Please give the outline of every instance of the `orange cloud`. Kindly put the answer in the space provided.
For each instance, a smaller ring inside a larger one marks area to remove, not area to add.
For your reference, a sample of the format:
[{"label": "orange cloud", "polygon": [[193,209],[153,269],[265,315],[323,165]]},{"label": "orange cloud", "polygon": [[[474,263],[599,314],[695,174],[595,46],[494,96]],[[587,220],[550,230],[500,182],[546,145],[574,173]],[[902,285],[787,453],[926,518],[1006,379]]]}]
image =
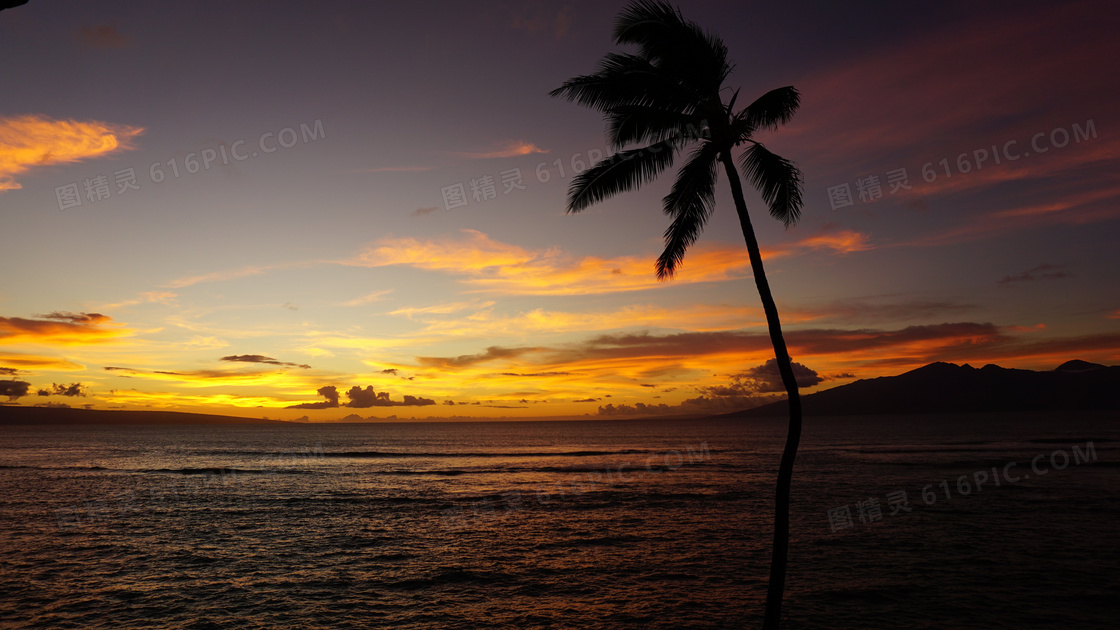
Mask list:
[{"label": "orange cloud", "polygon": [[94,121],[55,120],[39,115],[23,115],[25,116],[0,118],[0,192],[21,188],[15,177],[36,167],[57,164],[69,163],[104,156],[120,150],[132,149],[131,141],[144,130],[140,128]]},{"label": "orange cloud", "polygon": [[[576,257],[556,248],[535,251],[493,240],[486,234],[473,230],[462,230],[462,237],[446,237],[434,239],[385,238],[344,264],[372,267],[402,265],[465,276],[464,282],[485,291],[508,294],[539,295],[582,295],[653,289],[662,285],[654,273],[654,256],[625,256],[606,258],[595,256]],[[721,245],[698,246],[687,257],[675,282],[679,284],[733,280],[749,276],[750,261],[745,247]],[[764,259],[792,255],[801,251],[827,250],[842,254],[871,248],[867,235],[846,230],[826,232],[801,240],[763,250]]]},{"label": "orange cloud", "polygon": [[807,238],[797,242],[783,251],[793,252],[799,249],[822,250],[828,250],[835,253],[844,254],[872,249],[869,240],[868,235],[850,230],[839,230],[837,231],[828,231]]},{"label": "orange cloud", "polygon": [[358,306],[382,300],[386,296],[394,291],[394,289],[382,290],[374,291],[363,296],[343,303],[344,306]]},{"label": "orange cloud", "polygon": [[[683,329],[700,331],[736,329],[766,324],[761,307],[698,304],[675,308],[667,308],[651,305],[630,305],[614,311],[597,312],[551,311],[539,308],[513,315],[495,315],[491,309],[493,301],[480,304],[465,303],[414,309],[400,309],[389,314],[403,314],[427,324],[422,333],[459,338],[469,337],[482,338],[506,335],[550,335],[562,333],[625,329],[638,327]],[[446,319],[439,316],[469,309],[476,309],[468,315]],[[787,323],[800,320],[796,315],[785,318]]]},{"label": "orange cloud", "polygon": [[68,371],[82,371],[85,367],[65,359],[18,353],[2,352],[0,356],[0,366],[20,370]]},{"label": "orange cloud", "polygon": [[109,341],[117,337],[129,335],[132,331],[127,329],[103,327],[111,321],[110,317],[97,313],[67,313],[57,312],[41,316],[37,319],[13,318],[0,317],[0,339],[7,343],[41,343],[57,345],[81,345]]},{"label": "orange cloud", "polygon": [[492,151],[482,152],[466,152],[454,153],[459,156],[474,159],[486,159],[512,157],[542,153],[547,153],[548,150],[541,149],[534,144],[521,141],[510,141],[502,144],[500,148]]}]

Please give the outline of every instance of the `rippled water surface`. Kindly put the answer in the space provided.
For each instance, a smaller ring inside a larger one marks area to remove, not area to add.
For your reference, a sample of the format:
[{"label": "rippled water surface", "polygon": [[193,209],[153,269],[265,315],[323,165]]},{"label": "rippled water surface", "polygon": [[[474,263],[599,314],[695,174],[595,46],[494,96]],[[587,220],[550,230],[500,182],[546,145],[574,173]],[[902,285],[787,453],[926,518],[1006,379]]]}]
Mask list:
[{"label": "rippled water surface", "polygon": [[[703,628],[758,627],[768,571],[773,484],[785,428],[780,421],[661,421],[146,427],[0,427],[0,628]],[[785,612],[789,628],[1113,628],[1120,583],[1118,528],[1120,513],[1120,419],[1068,415],[810,419],[795,475],[791,553]]]}]

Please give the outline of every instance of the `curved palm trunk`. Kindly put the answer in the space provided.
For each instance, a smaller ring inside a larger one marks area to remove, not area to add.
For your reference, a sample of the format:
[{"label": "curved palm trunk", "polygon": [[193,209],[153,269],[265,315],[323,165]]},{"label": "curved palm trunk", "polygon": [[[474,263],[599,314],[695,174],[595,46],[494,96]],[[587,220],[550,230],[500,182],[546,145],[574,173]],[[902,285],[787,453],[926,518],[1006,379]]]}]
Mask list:
[{"label": "curved palm trunk", "polygon": [[802,418],[799,394],[789,355],[782,334],[778,312],[765,275],[760,251],[748,213],[738,172],[729,154],[725,151],[720,159],[725,167],[748,251],[754,277],[763,306],[780,373],[788,395],[790,417],[787,438],[780,464],[776,492],[772,560],[763,625],[763,630],[775,630],[779,627],[787,562],[789,535],[789,516],[790,496],[793,468],[801,433]]}]

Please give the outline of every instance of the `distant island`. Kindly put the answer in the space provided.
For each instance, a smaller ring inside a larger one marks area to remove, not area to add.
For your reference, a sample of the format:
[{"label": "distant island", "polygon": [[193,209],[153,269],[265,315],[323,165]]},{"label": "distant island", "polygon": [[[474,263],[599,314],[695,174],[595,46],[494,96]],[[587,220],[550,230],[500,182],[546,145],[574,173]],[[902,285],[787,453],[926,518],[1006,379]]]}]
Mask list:
[{"label": "distant island", "polygon": [[233,416],[167,411],[134,410],[102,410],[77,408],[0,405],[0,425],[39,425],[43,424],[60,425],[113,424],[138,425],[229,424],[293,424],[285,421]]},{"label": "distant island", "polygon": [[[842,386],[802,396],[803,412],[807,416],[906,414],[927,413],[969,413],[1047,411],[1120,411],[1120,366],[1107,366],[1073,359],[1050,371],[1039,371],[1005,368],[992,364],[977,368],[967,365],[938,362],[895,376],[861,380]],[[784,400],[759,407],[726,415],[744,417],[788,416],[788,403]]]},{"label": "distant island", "polygon": [[[1107,366],[1073,359],[1050,371],[1005,368],[991,364],[981,368],[942,362],[935,363],[895,376],[859,380],[846,385],[802,396],[805,416],[888,415],[932,413],[972,413],[1050,411],[1120,411],[1120,366]],[[222,424],[290,425],[302,422],[233,416],[150,410],[107,410],[9,405],[0,405],[0,425],[50,424],[55,425],[114,424],[141,425]],[[754,418],[788,416],[788,403],[784,400],[758,407],[724,414],[715,417]],[[648,416],[666,419],[671,416]]]}]

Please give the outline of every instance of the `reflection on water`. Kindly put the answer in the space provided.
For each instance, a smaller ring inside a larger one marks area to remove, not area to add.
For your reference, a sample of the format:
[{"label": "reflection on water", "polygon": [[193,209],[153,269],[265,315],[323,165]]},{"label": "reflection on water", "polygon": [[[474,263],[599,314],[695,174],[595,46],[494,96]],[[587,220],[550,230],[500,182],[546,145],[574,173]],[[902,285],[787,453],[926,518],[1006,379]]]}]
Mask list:
[{"label": "reflection on water", "polygon": [[[5,428],[0,454],[0,616],[18,627],[437,627],[722,628],[759,622],[768,566],[773,484],[784,428],[780,421],[709,420],[324,426]],[[786,614],[791,628],[1108,626],[1117,582],[1117,419],[1007,416],[809,420],[796,474]]]}]

